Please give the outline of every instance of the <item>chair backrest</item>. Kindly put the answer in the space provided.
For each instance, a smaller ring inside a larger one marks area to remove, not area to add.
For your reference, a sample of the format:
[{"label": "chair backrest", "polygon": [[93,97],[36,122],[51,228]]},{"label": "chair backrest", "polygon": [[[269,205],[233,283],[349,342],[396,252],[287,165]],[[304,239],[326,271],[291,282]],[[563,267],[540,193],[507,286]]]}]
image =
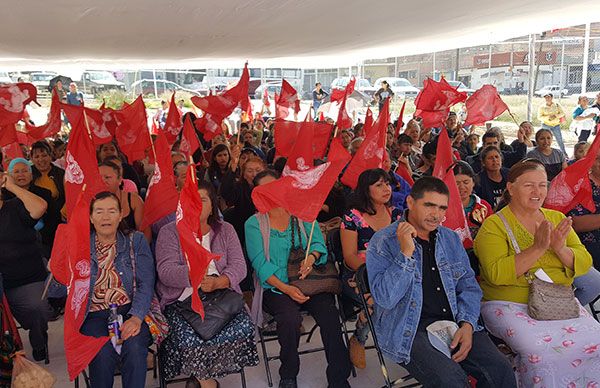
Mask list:
[{"label": "chair backrest", "polygon": [[340,233],[340,228],[334,228],[329,231],[326,236],[327,240],[327,246],[328,252],[332,260],[330,261],[336,262],[341,267],[344,261]]},{"label": "chair backrest", "polygon": [[355,279],[360,292],[360,293],[365,294],[370,293],[370,288],[367,273],[367,269],[366,264],[362,264],[357,270],[356,272]]}]

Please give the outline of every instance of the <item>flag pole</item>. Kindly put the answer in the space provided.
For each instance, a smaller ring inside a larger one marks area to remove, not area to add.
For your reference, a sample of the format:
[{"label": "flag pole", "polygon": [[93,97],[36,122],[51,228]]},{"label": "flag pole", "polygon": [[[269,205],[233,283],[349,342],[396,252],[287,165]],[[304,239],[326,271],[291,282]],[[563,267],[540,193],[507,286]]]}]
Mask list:
[{"label": "flag pole", "polygon": [[[312,223],[311,230],[308,241],[306,250],[305,251],[305,258],[303,262],[305,262],[307,259],[310,252],[310,245],[311,245],[315,227],[316,221],[315,219]],[[298,220],[298,222],[303,222],[300,220]]]},{"label": "flag pole", "polygon": [[510,110],[511,109],[507,109],[508,112],[510,116],[515,123],[518,127],[520,126],[516,119],[514,115]]}]

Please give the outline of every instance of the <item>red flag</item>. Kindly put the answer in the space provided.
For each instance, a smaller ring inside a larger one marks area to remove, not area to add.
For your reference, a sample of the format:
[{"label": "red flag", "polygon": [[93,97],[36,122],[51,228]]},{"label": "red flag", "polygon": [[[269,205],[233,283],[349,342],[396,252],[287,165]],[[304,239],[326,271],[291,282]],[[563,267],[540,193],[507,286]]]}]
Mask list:
[{"label": "red flag", "polygon": [[76,203],[78,197],[84,185],[87,185],[86,195],[90,198],[100,191],[105,190],[106,187],[101,178],[99,173],[94,145],[85,125],[83,111],[82,107],[70,106],[76,109],[71,109],[67,108],[65,112],[72,128],[65,156],[66,165],[64,182],[65,190],[67,215],[70,215]]},{"label": "red flag", "polygon": [[264,88],[263,97],[263,102],[264,106],[269,107],[271,105],[269,100],[268,89],[267,87]]},{"label": "red flag", "polygon": [[544,205],[545,207],[565,213],[575,208],[578,203],[591,212],[595,214],[596,208],[592,195],[592,189],[589,177],[589,172],[597,157],[600,147],[600,136],[596,136],[594,139],[586,156],[563,170],[552,180]]},{"label": "red flag", "polygon": [[143,218],[140,230],[144,230],[160,219],[175,211],[179,199],[179,195],[175,186],[175,179],[172,167],[170,148],[166,140],[165,135],[159,134],[154,143],[155,156],[155,167],[146,195]]},{"label": "red flag", "polygon": [[189,115],[187,115],[184,121],[182,134],[180,146],[179,150],[186,155],[189,156],[193,155],[196,150],[201,147],[195,130]]},{"label": "red flag", "polygon": [[350,188],[355,189],[357,184],[359,175],[364,171],[368,169],[381,168],[386,151],[385,146],[387,131],[387,127],[389,115],[389,99],[386,99],[383,107],[372,129],[366,132],[366,137],[345,171],[340,181]]},{"label": "red flag", "polygon": [[443,180],[448,187],[450,192],[448,208],[444,219],[442,225],[455,231],[463,241],[472,239],[456,183],[452,167],[454,163],[452,156],[452,149],[447,130],[443,128],[437,140],[436,158],[433,172],[433,176]]},{"label": "red flag", "polygon": [[22,150],[20,146],[16,141],[6,146],[1,147],[1,151],[3,159],[3,166],[5,171],[8,169],[8,165],[12,159],[24,157]]},{"label": "red flag", "polygon": [[56,236],[53,250],[49,265],[51,271],[56,278],[68,286],[68,293],[64,316],[64,347],[70,381],[75,379],[89,364],[109,338],[108,336],[100,337],[85,336],[79,332],[85,318],[85,310],[89,298],[90,284],[90,237],[89,204],[83,191],[78,197],[71,218],[66,226],[59,226]]},{"label": "red flag", "polygon": [[414,179],[413,179],[406,166],[402,163],[398,163],[398,165],[395,172],[397,174],[405,180],[412,187],[414,183]]},{"label": "red flag", "polygon": [[309,140],[312,135],[313,130],[312,126],[304,126],[302,130],[301,136],[308,141],[297,142],[283,171],[282,177],[270,183],[256,187],[252,193],[253,202],[260,213],[264,213],[273,208],[282,207],[295,216],[304,221],[311,222],[315,220],[322,207],[325,200],[341,171],[351,157],[347,150],[343,147],[339,138],[333,139],[327,159],[327,162],[315,167],[312,162],[312,146]]},{"label": "red flag", "polygon": [[[327,146],[333,129],[332,125],[326,123],[306,121],[302,122],[296,122],[281,120],[276,120],[274,129],[275,133],[274,137],[277,156],[289,157],[293,150],[294,144],[298,142],[306,142],[311,141],[313,149],[313,159],[322,159],[325,155],[327,151]],[[301,137],[302,128],[311,127],[314,134],[311,138]]]},{"label": "red flag", "polygon": [[135,161],[144,159],[146,155],[146,151],[151,145],[151,140],[147,122],[146,109],[141,94],[134,102],[126,106],[117,112],[117,118],[119,125],[116,130],[116,138],[121,150],[127,157],[130,164]]},{"label": "red flag", "polygon": [[[176,225],[182,252],[188,266],[190,283],[193,290],[199,290],[201,282],[206,273],[210,261],[219,257],[212,254],[205,249],[202,245],[202,232],[200,228],[200,216],[202,209],[202,201],[198,191],[195,166],[193,164],[189,166],[184,186],[181,192],[176,214]],[[199,296],[197,291],[192,293],[192,308],[204,318],[204,310]]]},{"label": "red flag", "polygon": [[53,89],[50,110],[46,124],[39,126],[33,126],[27,121],[25,121],[25,127],[29,138],[32,143],[36,141],[56,135],[62,129],[61,108],[60,100],[55,89]]},{"label": "red flag", "polygon": [[6,146],[12,143],[18,142],[17,133],[16,128],[14,123],[12,124],[0,125],[0,147]]},{"label": "red flag", "polygon": [[25,107],[32,101],[36,101],[37,93],[36,87],[30,83],[17,83],[15,84],[8,84],[0,86],[0,127],[16,123],[22,119],[25,113]]},{"label": "red flag", "polygon": [[438,82],[428,78],[424,82],[424,87],[418,95],[415,101],[416,110],[414,115],[423,119],[422,125],[426,128],[440,126],[447,117],[450,107],[455,104],[466,100],[468,95],[464,92],[458,92],[457,88],[453,87],[443,78]]},{"label": "red flag", "polygon": [[401,108],[397,122],[395,130],[394,138],[397,139],[399,135],[400,131],[404,125],[403,119],[404,111],[406,103],[406,101],[405,99]]},{"label": "red flag", "polygon": [[167,116],[164,127],[161,130],[159,126],[158,131],[164,134],[168,144],[171,145],[176,141],[177,137],[182,129],[182,116],[179,110],[175,101],[175,92],[174,92],[171,100]]},{"label": "red flag", "polygon": [[116,111],[113,109],[105,107],[105,102],[97,109],[102,112],[103,116],[103,120],[106,127],[113,137],[114,137],[116,133],[116,129],[118,125],[116,117]]},{"label": "red flag", "polygon": [[500,114],[509,109],[502,99],[493,85],[485,84],[466,100],[467,116],[464,125],[482,125],[487,121],[492,120],[500,115]]},{"label": "red flag", "polygon": [[296,100],[299,103],[297,92],[293,86],[283,78],[282,83],[281,92],[278,96],[277,94],[275,99],[276,111],[276,119],[286,119],[289,115],[289,108],[294,107],[297,114],[299,112],[295,109],[299,109],[299,105],[296,105]]},{"label": "red flag", "polygon": [[[346,129],[351,128],[353,123],[352,118],[350,118],[346,110],[346,105],[347,97],[353,92],[355,83],[355,79],[353,76],[350,81],[344,90],[344,94],[336,101],[342,100],[339,104],[338,119],[337,117],[336,125],[339,131]],[[333,103],[333,92],[331,98]]]},{"label": "red flag", "polygon": [[91,135],[94,145],[100,145],[112,141],[113,136],[108,129],[105,120],[109,118],[110,114],[97,110],[85,107],[66,104],[61,104],[62,109],[71,123],[71,117],[78,117],[82,115],[86,120],[82,122],[87,133],[88,130]]},{"label": "red flag", "polygon": [[343,96],[348,96],[354,92],[356,79],[352,76],[349,81],[349,82],[344,89],[333,89],[331,92],[330,98],[330,102],[332,103],[340,101],[345,97]]}]

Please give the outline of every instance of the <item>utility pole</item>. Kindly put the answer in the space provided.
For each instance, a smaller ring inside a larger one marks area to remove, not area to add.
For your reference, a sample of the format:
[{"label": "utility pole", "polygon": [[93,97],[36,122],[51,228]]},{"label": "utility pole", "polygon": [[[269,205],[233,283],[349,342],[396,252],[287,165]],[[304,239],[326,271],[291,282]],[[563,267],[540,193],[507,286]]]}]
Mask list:
[{"label": "utility pole", "polygon": [[581,94],[585,94],[587,90],[587,84],[589,56],[589,51],[590,29],[590,23],[586,23],[585,36],[584,44],[583,61],[583,67],[581,87]]},{"label": "utility pole", "polygon": [[531,122],[532,120],[532,104],[534,89],[535,88],[534,83],[534,79],[533,75],[535,68],[535,34],[529,34],[529,55],[528,53],[529,60],[529,66],[528,89],[527,112],[527,120]]}]

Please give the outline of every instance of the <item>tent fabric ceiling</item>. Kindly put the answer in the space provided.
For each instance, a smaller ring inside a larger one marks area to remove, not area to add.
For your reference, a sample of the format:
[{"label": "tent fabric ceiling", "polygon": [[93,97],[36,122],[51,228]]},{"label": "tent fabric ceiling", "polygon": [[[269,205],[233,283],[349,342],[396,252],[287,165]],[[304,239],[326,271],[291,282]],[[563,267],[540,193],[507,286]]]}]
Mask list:
[{"label": "tent fabric ceiling", "polygon": [[415,54],[496,42],[513,37],[595,21],[600,10],[600,3],[594,0],[553,1],[543,0],[458,0],[450,1],[428,0],[381,0],[377,1],[329,0],[104,0],[46,0],[13,0],[12,4],[2,7],[4,15],[0,24],[0,68],[37,68],[55,65],[94,65],[98,67],[126,66],[131,67],[182,67],[236,64],[249,59],[253,66],[328,67],[352,65],[363,59]]}]

